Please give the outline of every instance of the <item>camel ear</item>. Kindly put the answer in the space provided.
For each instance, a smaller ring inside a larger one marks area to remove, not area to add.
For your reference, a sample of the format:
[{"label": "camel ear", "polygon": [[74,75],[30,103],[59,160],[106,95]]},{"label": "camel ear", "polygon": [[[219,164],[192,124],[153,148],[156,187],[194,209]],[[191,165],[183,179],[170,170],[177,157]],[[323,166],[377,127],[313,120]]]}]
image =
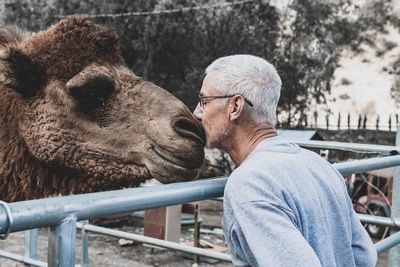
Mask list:
[{"label": "camel ear", "polygon": [[0,85],[3,85],[12,89],[19,93],[25,97],[30,97],[36,94],[36,93],[40,88],[44,81],[44,76],[37,65],[33,62],[29,56],[25,55],[22,51],[17,48],[13,47],[10,47],[0,50]]}]

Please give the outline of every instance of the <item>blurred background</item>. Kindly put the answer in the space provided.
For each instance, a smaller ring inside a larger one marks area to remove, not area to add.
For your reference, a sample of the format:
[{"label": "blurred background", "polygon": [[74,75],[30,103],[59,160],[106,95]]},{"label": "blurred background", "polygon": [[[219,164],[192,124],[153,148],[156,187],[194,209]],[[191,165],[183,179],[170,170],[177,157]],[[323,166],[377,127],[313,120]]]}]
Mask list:
[{"label": "blurred background", "polygon": [[[391,145],[395,145],[396,129],[400,114],[400,0],[221,0],[0,0],[0,26],[15,25],[33,32],[43,30],[70,14],[86,14],[94,21],[114,30],[120,37],[122,53],[128,67],[137,74],[171,92],[193,110],[196,106],[205,68],[218,57],[234,54],[245,53],[261,56],[275,65],[283,81],[282,92],[278,110],[279,129],[294,128],[302,131],[287,132],[290,136],[305,139]],[[92,235],[90,257],[95,266],[192,266],[191,260],[184,261],[171,252],[153,254],[153,248],[136,247],[137,254],[126,244],[115,243],[113,239]],[[382,171],[357,174],[345,178],[355,209],[360,213],[390,217],[392,197],[393,169],[387,169]],[[204,220],[202,224],[210,234],[208,241],[215,244],[223,243],[219,227],[222,210],[222,203],[209,201],[203,205]],[[206,159],[202,177],[229,175],[234,167],[228,156],[220,151],[215,150],[206,152]],[[331,162],[387,155],[380,153],[364,153],[351,150],[329,151],[325,148],[315,150]],[[377,225],[365,224],[366,229],[375,241],[382,239],[390,234],[389,228]],[[143,231],[134,220],[129,221],[125,216],[116,226],[135,231]],[[5,248],[20,247],[13,240],[0,244]],[[183,233],[184,242],[192,238],[194,230],[190,229]],[[377,266],[386,266],[386,253],[381,255]],[[46,252],[46,243],[42,233],[43,241],[39,247],[43,256]],[[228,262],[210,266],[231,266]],[[9,264],[0,262],[0,266],[16,266]],[[121,262],[128,257],[129,263]]]},{"label": "blurred background", "polygon": [[137,74],[161,86],[179,98],[193,110],[195,106],[205,67],[218,57],[238,53],[247,53],[261,56],[275,65],[283,80],[283,89],[278,111],[279,127],[346,129],[366,129],[393,130],[398,118],[400,106],[400,1],[392,0],[357,1],[287,0],[254,0],[240,1],[210,0],[106,0],[61,0],[1,0],[0,5],[0,25],[17,25],[31,31],[44,29],[68,15],[79,13],[86,14],[96,22],[111,28],[120,35],[123,55],[129,68]]}]

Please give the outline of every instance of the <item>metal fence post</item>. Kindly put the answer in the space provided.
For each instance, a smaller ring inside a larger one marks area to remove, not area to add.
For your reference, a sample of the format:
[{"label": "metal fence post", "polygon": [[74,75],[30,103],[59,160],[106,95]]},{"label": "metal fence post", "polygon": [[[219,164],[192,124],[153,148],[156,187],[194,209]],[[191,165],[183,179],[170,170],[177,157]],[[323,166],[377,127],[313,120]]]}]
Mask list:
[{"label": "metal fence post", "polygon": [[48,260],[48,267],[74,267],[75,265],[76,236],[76,225],[77,217],[73,216],[68,217],[59,224],[55,226],[51,226],[49,229]]},{"label": "metal fence post", "polygon": [[[400,216],[400,167],[396,167],[394,173],[393,181],[392,198],[391,217],[394,218],[399,218]],[[388,265],[390,267],[400,266],[400,246],[397,246],[389,250],[389,254]],[[397,124],[396,142],[396,146],[400,146],[400,124]],[[396,233],[396,230],[392,230],[391,233],[392,235]]]},{"label": "metal fence post", "polygon": [[81,263],[81,267],[88,267],[88,249],[89,245],[88,244],[89,240],[88,233],[85,228],[85,225],[88,225],[89,221],[87,220],[82,221],[82,223],[83,226],[81,230],[82,240],[82,250]]},{"label": "metal fence post", "polygon": [[[38,233],[38,229],[36,228],[37,229],[32,229],[25,231],[25,257],[33,259],[37,259],[37,243]],[[33,267],[33,265],[27,264],[24,266]]]}]

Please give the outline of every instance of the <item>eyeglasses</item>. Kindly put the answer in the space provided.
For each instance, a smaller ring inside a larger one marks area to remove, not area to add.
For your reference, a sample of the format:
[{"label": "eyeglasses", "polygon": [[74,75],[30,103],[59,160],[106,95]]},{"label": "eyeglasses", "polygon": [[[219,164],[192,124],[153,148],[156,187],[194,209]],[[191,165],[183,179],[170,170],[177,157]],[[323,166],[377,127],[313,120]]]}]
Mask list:
[{"label": "eyeglasses", "polygon": [[[209,102],[207,101],[213,99],[217,99],[230,98],[235,96],[237,95],[233,95],[217,96],[204,96],[200,95],[198,96],[200,105],[200,107],[204,108],[203,107]],[[241,95],[239,96],[242,96],[245,101],[248,105],[252,107],[253,106],[252,102],[251,102],[247,99]]]}]

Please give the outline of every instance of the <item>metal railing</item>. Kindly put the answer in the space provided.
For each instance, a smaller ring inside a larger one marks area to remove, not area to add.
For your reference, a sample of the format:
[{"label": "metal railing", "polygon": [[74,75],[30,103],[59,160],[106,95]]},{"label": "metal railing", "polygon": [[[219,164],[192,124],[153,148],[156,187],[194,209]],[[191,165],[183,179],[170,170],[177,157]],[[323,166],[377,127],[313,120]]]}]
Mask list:
[{"label": "metal railing", "polygon": [[339,150],[343,150],[355,152],[361,152],[382,153],[387,154],[391,153],[395,153],[400,154],[400,147],[396,146],[381,145],[369,144],[353,143],[349,143],[330,141],[323,141],[309,140],[311,141],[305,140],[307,141],[294,141],[299,145],[303,147],[312,148],[328,149]]},{"label": "metal railing", "polygon": [[[135,240],[139,237],[127,233],[123,234],[118,231],[108,229],[104,230],[91,225],[82,226],[77,221],[154,208],[220,197],[222,196],[227,178],[222,177],[189,182],[149,187],[136,188],[104,192],[59,197],[10,203],[3,203],[3,207],[0,207],[0,235],[36,228],[50,226],[49,238],[48,259],[49,266],[75,266],[75,258],[76,227],[84,227],[86,231],[100,232],[114,236],[123,236],[127,239]],[[400,165],[400,155],[334,164],[335,168],[344,175]],[[365,215],[360,215],[361,220],[369,223],[385,225],[396,228],[400,225],[399,218],[387,218]],[[377,251],[380,253],[400,244],[400,234],[396,233],[376,244]],[[157,245],[180,250],[177,243],[157,240],[141,239],[143,243],[162,242]],[[17,260],[38,266],[45,266],[43,262],[39,262],[32,258],[22,257]],[[229,261],[229,255],[215,252],[207,256]],[[0,251],[0,256],[7,257],[6,253]],[[203,253],[203,251],[194,251],[194,253]],[[14,258],[8,254],[8,258]]]}]

